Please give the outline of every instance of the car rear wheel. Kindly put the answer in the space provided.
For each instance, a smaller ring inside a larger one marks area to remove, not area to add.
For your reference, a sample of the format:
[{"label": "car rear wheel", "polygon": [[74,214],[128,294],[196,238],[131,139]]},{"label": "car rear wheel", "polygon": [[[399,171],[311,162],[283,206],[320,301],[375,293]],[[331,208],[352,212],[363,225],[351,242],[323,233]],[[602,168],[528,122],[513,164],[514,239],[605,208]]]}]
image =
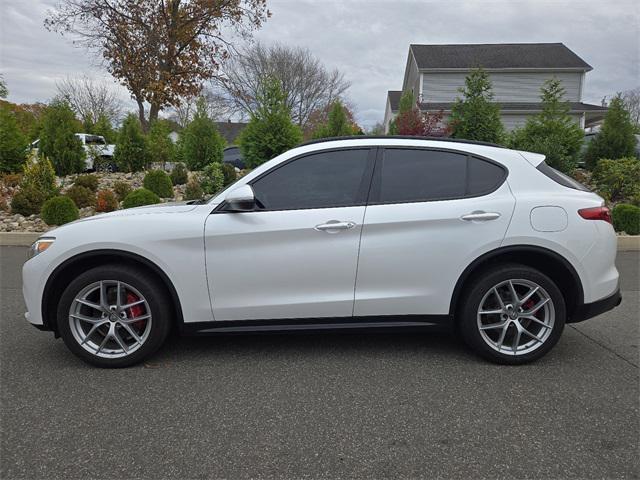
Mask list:
[{"label": "car rear wheel", "polygon": [[557,342],[563,330],[566,318],[566,309],[564,299],[561,292],[552,280],[542,273],[530,267],[518,265],[506,265],[494,269],[476,277],[472,287],[467,290],[464,304],[461,309],[460,330],[465,341],[476,352],[494,362],[508,364],[523,364],[539,359],[547,353]]},{"label": "car rear wheel", "polygon": [[92,269],[84,273],[71,282],[63,294],[58,306],[57,316],[59,332],[68,348],[79,357],[92,364],[102,367],[124,367],[140,362],[158,349],[165,340],[170,328],[171,305],[167,303],[165,290],[155,277],[127,266],[106,266]]}]

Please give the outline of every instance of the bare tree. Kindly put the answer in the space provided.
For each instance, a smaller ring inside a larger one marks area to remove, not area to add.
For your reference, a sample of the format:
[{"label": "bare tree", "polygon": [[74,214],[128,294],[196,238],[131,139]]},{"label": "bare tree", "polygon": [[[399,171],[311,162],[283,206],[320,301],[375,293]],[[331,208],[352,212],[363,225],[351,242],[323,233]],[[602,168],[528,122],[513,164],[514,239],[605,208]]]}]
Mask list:
[{"label": "bare tree", "polygon": [[205,102],[208,117],[216,121],[227,121],[230,117],[238,115],[229,106],[228,102],[222,97],[208,90],[199,97],[195,97],[181,98],[179,104],[170,109],[167,118],[173,121],[182,128],[186,127],[189,122],[191,121],[196,110],[196,104],[199,98],[203,98]]},{"label": "bare tree", "polygon": [[66,100],[75,112],[83,121],[95,124],[101,116],[106,117],[112,124],[117,123],[121,115],[122,109],[122,105],[118,97],[116,90],[109,84],[103,81],[97,81],[87,76],[80,77],[68,77],[63,80],[56,83],[58,95]]},{"label": "bare tree", "polygon": [[261,83],[268,77],[275,78],[281,83],[293,121],[304,128],[312,112],[323,109],[335,100],[341,98],[350,85],[342,73],[337,70],[330,71],[307,49],[276,44],[268,47],[260,43],[254,43],[232,57],[223,65],[220,77],[213,80],[212,96],[227,104],[231,111],[245,115],[249,115],[255,112],[258,106],[257,98]]},{"label": "bare tree", "polygon": [[636,88],[622,92],[621,97],[625,108],[629,111],[632,121],[636,126],[640,126],[640,87],[636,87]]}]

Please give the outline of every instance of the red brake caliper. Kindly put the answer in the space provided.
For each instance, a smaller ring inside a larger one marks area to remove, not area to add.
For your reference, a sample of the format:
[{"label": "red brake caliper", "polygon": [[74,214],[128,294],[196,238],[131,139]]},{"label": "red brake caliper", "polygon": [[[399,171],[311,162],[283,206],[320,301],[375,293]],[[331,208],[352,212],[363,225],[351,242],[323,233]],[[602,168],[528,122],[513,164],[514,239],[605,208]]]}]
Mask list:
[{"label": "red brake caliper", "polygon": [[[144,313],[142,304],[138,304],[140,305],[135,305],[129,308],[128,315],[129,318],[134,318],[139,316]],[[138,296],[130,292],[127,292],[126,303],[133,303],[140,300]],[[133,323],[133,324],[139,332],[144,326],[146,320],[140,320]]]}]

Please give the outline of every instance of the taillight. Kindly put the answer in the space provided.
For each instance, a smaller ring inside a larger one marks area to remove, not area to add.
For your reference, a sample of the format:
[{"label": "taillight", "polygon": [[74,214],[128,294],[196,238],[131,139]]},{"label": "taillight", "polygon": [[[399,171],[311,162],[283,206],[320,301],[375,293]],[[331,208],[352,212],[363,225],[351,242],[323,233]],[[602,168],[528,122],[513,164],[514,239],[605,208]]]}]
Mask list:
[{"label": "taillight", "polygon": [[610,212],[609,208],[605,206],[598,207],[586,208],[578,210],[579,215],[583,218],[589,220],[600,220],[605,221],[612,224],[611,212]]}]

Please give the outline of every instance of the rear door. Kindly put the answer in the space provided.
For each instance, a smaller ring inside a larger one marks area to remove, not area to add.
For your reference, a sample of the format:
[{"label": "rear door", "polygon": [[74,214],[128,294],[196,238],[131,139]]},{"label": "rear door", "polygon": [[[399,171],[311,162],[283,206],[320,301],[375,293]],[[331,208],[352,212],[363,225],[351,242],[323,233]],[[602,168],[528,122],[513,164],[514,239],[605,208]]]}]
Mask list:
[{"label": "rear door", "polygon": [[354,316],[416,314],[447,314],[455,283],[466,266],[479,255],[500,245],[505,235],[515,204],[515,200],[505,180],[508,173],[505,167],[488,159],[483,159],[460,152],[419,148],[387,148],[381,151],[376,166],[362,234],[356,285]]}]

